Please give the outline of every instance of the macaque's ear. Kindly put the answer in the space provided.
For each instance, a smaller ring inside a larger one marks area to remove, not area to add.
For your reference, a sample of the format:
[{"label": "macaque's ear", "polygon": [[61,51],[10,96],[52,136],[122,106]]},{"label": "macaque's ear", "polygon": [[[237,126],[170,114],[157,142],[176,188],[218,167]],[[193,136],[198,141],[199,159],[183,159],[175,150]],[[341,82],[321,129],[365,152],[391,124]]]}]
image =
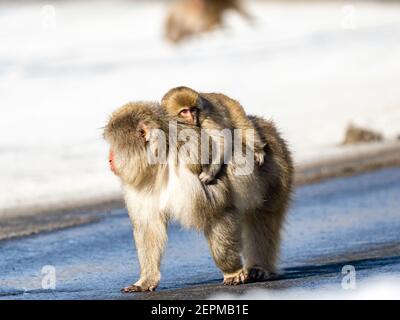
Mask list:
[{"label": "macaque's ear", "polygon": [[148,126],[143,122],[140,122],[137,129],[139,136],[145,140],[147,143],[150,139],[150,130]]}]

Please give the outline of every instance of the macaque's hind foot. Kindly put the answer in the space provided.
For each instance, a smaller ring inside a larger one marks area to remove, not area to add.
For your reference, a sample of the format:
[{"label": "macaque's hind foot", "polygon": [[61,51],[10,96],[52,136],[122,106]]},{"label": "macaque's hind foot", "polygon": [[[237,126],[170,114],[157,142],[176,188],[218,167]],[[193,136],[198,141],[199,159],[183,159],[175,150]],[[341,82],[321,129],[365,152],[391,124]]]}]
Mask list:
[{"label": "macaque's hind foot", "polygon": [[240,270],[239,272],[232,274],[224,274],[224,278],[223,283],[225,285],[238,285],[243,284],[248,282],[249,278],[249,277],[248,273],[243,270]]},{"label": "macaque's hind foot", "polygon": [[200,181],[206,184],[210,184],[214,179],[215,178],[214,176],[210,174],[205,172],[201,172],[199,176]]},{"label": "macaque's hind foot", "polygon": [[147,287],[134,284],[131,285],[122,289],[121,290],[122,293],[142,292],[151,291],[155,291],[155,290],[157,287],[157,285],[149,286]]},{"label": "macaque's hind foot", "polygon": [[255,151],[254,155],[255,159],[255,161],[260,167],[263,166],[265,159],[265,152],[263,151]]},{"label": "macaque's hind foot", "polygon": [[253,266],[248,272],[248,278],[249,282],[261,282],[269,280],[275,277],[275,274],[273,274],[258,266]]}]

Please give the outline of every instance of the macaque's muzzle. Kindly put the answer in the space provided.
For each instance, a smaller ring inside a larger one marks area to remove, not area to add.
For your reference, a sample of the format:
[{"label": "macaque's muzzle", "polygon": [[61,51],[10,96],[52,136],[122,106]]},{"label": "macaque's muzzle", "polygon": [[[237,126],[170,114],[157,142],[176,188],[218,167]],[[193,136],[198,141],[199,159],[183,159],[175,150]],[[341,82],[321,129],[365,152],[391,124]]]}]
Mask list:
[{"label": "macaque's muzzle", "polygon": [[116,171],[114,159],[114,153],[112,149],[110,149],[109,154],[109,160],[108,158],[110,168],[113,173],[116,173]]}]

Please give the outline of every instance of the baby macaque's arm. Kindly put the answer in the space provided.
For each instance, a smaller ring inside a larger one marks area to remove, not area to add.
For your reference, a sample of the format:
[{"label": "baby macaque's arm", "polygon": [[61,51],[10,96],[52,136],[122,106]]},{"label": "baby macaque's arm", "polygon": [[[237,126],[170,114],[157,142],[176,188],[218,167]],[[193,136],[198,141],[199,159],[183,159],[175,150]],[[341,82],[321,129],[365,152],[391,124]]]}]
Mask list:
[{"label": "baby macaque's arm", "polygon": [[[202,171],[199,176],[199,178],[203,183],[208,184],[215,180],[221,169],[224,164],[225,157],[224,150],[225,141],[221,133],[221,129],[215,129],[209,130],[204,129],[202,132],[202,146],[201,151],[204,152],[204,145],[208,150],[208,155],[207,159],[201,159],[202,161],[201,165]],[[214,124],[214,129],[218,125]],[[208,126],[211,124],[207,124]]]},{"label": "baby macaque's arm", "polygon": [[265,152],[264,148],[266,144],[261,137],[257,129],[247,115],[242,105],[237,101],[223,94],[219,93],[210,93],[212,94],[207,94],[207,96],[217,100],[221,106],[227,110],[229,118],[233,128],[231,129],[239,129],[244,131],[242,136],[246,136],[246,130],[254,130],[254,156],[256,163],[261,167],[264,163]]}]

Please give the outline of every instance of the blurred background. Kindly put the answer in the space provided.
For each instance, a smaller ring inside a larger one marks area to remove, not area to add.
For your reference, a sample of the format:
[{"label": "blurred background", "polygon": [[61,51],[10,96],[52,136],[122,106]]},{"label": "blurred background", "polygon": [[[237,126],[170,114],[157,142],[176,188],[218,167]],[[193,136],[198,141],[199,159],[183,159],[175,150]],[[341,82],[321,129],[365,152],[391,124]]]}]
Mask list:
[{"label": "blurred background", "polygon": [[372,139],[397,140],[400,133],[400,1],[241,1],[166,1],[0,1],[0,215],[4,217],[33,208],[44,208],[66,202],[77,203],[86,199],[112,199],[120,194],[119,182],[108,170],[107,147],[102,138],[102,129],[112,111],[126,102],[134,100],[159,100],[170,87],[185,85],[203,92],[222,92],[240,101],[249,114],[261,115],[274,120],[293,150],[296,163],[318,158],[344,142],[346,129],[350,124],[373,131]]}]

